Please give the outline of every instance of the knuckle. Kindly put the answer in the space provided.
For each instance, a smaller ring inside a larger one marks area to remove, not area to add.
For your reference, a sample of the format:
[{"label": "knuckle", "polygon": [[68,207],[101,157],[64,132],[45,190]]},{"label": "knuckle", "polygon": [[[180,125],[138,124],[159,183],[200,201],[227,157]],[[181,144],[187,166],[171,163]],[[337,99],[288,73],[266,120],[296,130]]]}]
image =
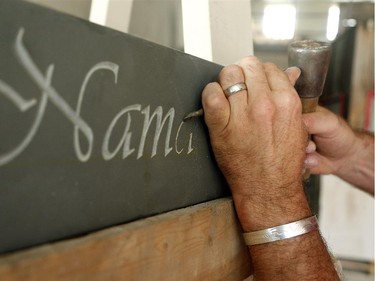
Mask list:
[{"label": "knuckle", "polygon": [[217,82],[211,82],[209,83],[205,86],[204,91],[209,91],[213,89],[213,88],[217,88],[218,84]]},{"label": "knuckle", "polygon": [[[215,85],[214,91],[207,91],[202,97],[202,103],[204,111],[205,119],[210,120],[209,123],[214,124],[220,124],[226,120],[228,118],[229,114],[229,105],[227,101],[227,100],[222,92],[215,91],[216,87]],[[207,116],[208,119],[206,119]]]},{"label": "knuckle", "polygon": [[298,95],[295,91],[292,93],[288,91],[284,95],[284,105],[288,107],[301,107],[301,103],[300,99]]},{"label": "knuckle", "polygon": [[202,94],[202,100],[204,107],[211,108],[217,108],[221,103],[220,95],[220,90],[215,83],[209,83],[205,88]]},{"label": "knuckle", "polygon": [[240,60],[240,64],[255,64],[253,63],[257,64],[262,62],[255,56],[247,56],[245,57]]},{"label": "knuckle", "polygon": [[240,60],[239,64],[243,67],[248,69],[252,71],[255,68],[263,67],[263,65],[262,63],[257,57],[253,56],[247,56]]},{"label": "knuckle", "polygon": [[208,96],[212,94],[213,93],[220,91],[220,87],[218,83],[216,82],[210,82],[212,83],[208,83],[204,88],[202,94],[202,96]]},{"label": "knuckle", "polygon": [[289,90],[285,89],[287,90],[283,90],[277,93],[274,94],[277,95],[277,101],[280,107],[287,109],[295,109],[299,111],[302,111],[302,106],[301,101],[296,91],[294,89],[293,91]]},{"label": "knuckle", "polygon": [[207,99],[205,103],[205,106],[209,108],[213,108],[216,109],[220,108],[221,103],[220,100],[217,95],[210,95]]},{"label": "knuckle", "polygon": [[227,66],[226,66],[221,70],[220,75],[231,75],[239,73],[241,73],[241,68],[237,65],[232,64]]},{"label": "knuckle", "polygon": [[268,70],[274,71],[276,70],[280,70],[280,69],[277,65],[273,63],[268,62],[264,64],[264,67]]},{"label": "knuckle", "polygon": [[263,65],[266,73],[268,73],[268,75],[278,75],[280,77],[285,76],[283,77],[288,78],[287,74],[283,71],[280,68],[280,67],[273,63],[268,62]]},{"label": "knuckle", "polygon": [[[231,82],[235,83],[237,82],[241,82],[243,80],[243,76],[241,68],[237,65],[228,65],[221,70],[219,74],[219,81],[224,82]],[[237,81],[237,80],[241,80],[241,81]]]}]

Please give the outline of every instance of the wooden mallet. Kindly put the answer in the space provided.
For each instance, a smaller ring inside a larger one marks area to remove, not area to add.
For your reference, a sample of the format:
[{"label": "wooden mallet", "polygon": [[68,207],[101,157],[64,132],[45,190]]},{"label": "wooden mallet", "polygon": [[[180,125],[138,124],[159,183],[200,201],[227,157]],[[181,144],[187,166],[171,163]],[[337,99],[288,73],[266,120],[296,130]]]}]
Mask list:
[{"label": "wooden mallet", "polygon": [[[305,40],[303,41],[297,41],[290,44],[288,48],[288,61],[289,66],[296,66],[301,69],[301,74],[296,83],[295,88],[301,99],[303,113],[315,112],[320,97],[323,91],[325,81],[329,67],[331,51],[331,47],[329,43],[325,42],[310,40]],[[309,178],[309,174],[307,171],[304,176],[305,180]]]}]

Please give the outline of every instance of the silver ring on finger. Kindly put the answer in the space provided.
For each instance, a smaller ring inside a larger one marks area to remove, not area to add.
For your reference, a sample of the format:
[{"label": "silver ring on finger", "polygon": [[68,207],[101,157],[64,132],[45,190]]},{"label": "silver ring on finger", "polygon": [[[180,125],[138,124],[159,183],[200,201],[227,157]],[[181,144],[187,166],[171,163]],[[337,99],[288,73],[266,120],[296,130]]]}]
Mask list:
[{"label": "silver ring on finger", "polygon": [[231,86],[224,90],[225,95],[228,97],[231,95],[243,90],[247,90],[246,84],[242,82],[243,83],[237,83]]}]

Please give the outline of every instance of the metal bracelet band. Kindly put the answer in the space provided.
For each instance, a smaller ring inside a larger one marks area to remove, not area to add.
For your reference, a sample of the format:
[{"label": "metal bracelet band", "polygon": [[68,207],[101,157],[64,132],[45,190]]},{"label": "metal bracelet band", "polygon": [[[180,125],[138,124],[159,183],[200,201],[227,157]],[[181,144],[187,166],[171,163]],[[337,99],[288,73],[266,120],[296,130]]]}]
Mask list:
[{"label": "metal bracelet band", "polygon": [[302,235],[318,229],[319,228],[318,223],[316,216],[313,216],[294,222],[262,230],[245,233],[243,233],[244,241],[245,239],[245,244],[249,246],[267,243],[286,239]]}]

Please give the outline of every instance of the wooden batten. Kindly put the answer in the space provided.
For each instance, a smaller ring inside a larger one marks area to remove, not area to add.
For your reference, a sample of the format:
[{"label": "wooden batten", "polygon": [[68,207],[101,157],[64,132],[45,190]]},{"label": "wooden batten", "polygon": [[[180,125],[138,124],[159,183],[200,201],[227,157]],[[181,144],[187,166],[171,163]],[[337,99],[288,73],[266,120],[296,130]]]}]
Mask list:
[{"label": "wooden batten", "polygon": [[0,256],[0,281],[35,281],[88,280],[93,281],[104,280],[244,280],[251,272],[248,251],[242,240],[232,201],[228,198],[224,198],[144,219],[127,224],[99,231],[86,236],[46,245],[6,255]]},{"label": "wooden batten", "polygon": [[368,24],[367,26],[361,25],[357,27],[353,60],[353,65],[350,98],[349,113],[348,120],[350,125],[354,128],[360,130],[364,128],[366,116],[366,108],[370,91],[374,89],[374,28],[373,24]]}]

